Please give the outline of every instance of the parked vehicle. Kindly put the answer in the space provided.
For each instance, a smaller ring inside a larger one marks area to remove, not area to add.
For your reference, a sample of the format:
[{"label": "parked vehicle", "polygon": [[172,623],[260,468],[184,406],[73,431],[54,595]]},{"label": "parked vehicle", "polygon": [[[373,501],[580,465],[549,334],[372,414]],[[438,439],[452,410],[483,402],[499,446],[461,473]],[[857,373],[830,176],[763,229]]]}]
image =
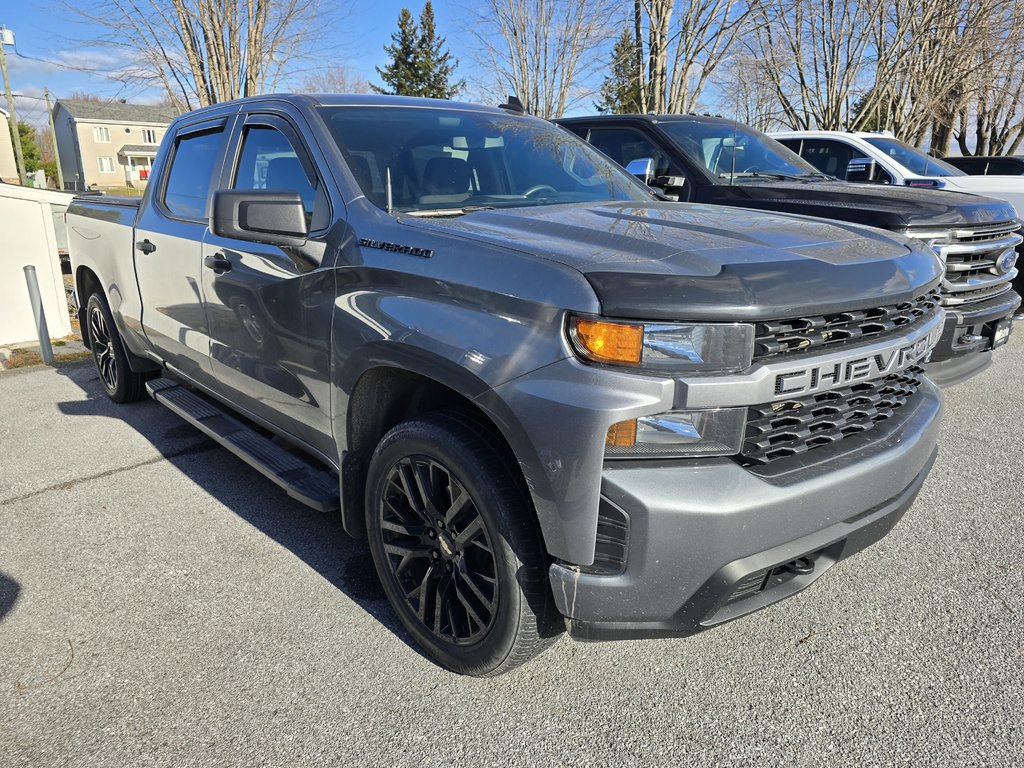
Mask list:
[{"label": "parked vehicle", "polygon": [[[963,194],[936,195],[928,191],[903,187],[858,185],[835,180],[835,171],[848,165],[849,156],[809,145],[805,149],[813,165],[759,131],[727,119],[694,115],[618,115],[565,119],[558,122],[624,166],[634,162],[645,180],[684,201],[802,214],[875,226],[925,241],[943,258],[947,271],[942,287],[942,302],[948,312],[943,336],[925,370],[940,385],[956,384],[980,372],[991,363],[991,351],[1006,342],[1022,299],[1010,288],[1016,274],[1014,249],[1023,241],[1015,209],[1004,201]],[[644,159],[653,160],[649,175]]]},{"label": "parked vehicle", "polygon": [[1024,175],[1024,156],[949,156],[944,158],[945,162],[969,175]]},{"label": "parked vehicle", "polygon": [[928,247],[872,229],[789,216],[665,203],[602,155],[548,122],[495,109],[449,102],[366,96],[267,96],[207,107],[172,122],[157,157],[145,199],[78,199],[68,214],[83,330],[107,394],[120,403],[150,394],[308,505],[339,510],[345,531],[367,538],[378,575],[400,621],[431,658],[460,674],[501,674],[539,652],[564,629],[585,640],[688,634],[721,624],[800,591],[841,560],[883,537],[909,508],[934,460],[941,397],[919,368],[942,333],[941,267]]}]

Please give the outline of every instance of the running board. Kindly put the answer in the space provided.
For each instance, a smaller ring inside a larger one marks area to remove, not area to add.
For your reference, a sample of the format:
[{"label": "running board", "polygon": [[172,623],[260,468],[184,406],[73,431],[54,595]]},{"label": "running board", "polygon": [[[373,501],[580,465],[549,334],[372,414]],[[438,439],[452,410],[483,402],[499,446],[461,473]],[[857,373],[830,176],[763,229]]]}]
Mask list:
[{"label": "running board", "polygon": [[147,381],[146,388],[152,398],[168,408],[283,488],[291,497],[317,510],[327,511],[339,508],[339,481],[328,472],[317,468],[226,413],[214,404],[167,377]]}]

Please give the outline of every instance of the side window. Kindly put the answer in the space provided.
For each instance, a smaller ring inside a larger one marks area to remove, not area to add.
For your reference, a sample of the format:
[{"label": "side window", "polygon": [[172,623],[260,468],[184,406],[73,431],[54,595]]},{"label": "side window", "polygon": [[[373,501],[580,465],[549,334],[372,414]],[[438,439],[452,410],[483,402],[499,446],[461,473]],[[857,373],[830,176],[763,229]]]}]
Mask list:
[{"label": "side window", "polygon": [[[1020,175],[1022,171],[1021,167],[1016,162],[1005,160],[994,160],[987,163],[988,167],[987,174],[992,175]],[[978,173],[977,166],[969,172]]]},{"label": "side window", "polygon": [[306,173],[295,147],[281,131],[269,126],[254,125],[246,127],[239,161],[235,173],[232,188],[237,190],[260,189],[298,192],[302,198],[308,223],[312,223],[317,202],[317,189]]},{"label": "side window", "polygon": [[626,129],[599,128],[590,130],[589,143],[623,167],[627,166],[632,160],[649,157],[654,160],[656,176],[681,174],[674,167],[666,154],[662,151],[649,139],[637,131]]},{"label": "side window", "polygon": [[219,128],[213,130],[190,134],[177,138],[169,172],[161,201],[172,215],[185,219],[202,220],[206,217],[207,203],[211,185],[212,171],[220,151],[223,139],[223,130]]},{"label": "side window", "polygon": [[851,159],[863,157],[864,155],[848,145],[839,142],[823,140],[807,139],[803,141],[802,156],[822,173],[844,180],[847,176],[847,169]]}]

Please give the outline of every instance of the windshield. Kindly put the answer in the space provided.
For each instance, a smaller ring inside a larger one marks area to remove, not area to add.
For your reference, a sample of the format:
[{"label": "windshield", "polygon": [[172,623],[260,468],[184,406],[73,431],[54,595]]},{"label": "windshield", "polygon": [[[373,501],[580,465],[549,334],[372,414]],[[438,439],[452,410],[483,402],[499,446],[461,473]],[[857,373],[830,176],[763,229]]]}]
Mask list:
[{"label": "windshield", "polygon": [[943,161],[928,155],[904,143],[892,138],[878,137],[865,137],[865,141],[885,153],[894,161],[903,166],[912,173],[921,176],[963,176],[968,174]]},{"label": "windshield", "polygon": [[659,122],[659,127],[670,136],[683,152],[695,163],[703,166],[716,177],[725,179],[766,177],[796,178],[825,177],[817,169],[777,141],[744,125],[731,122],[706,122],[688,120]]},{"label": "windshield", "polygon": [[456,109],[378,106],[370,107],[324,107],[320,108],[329,129],[366,197],[381,208],[387,208],[389,175],[393,211],[428,214],[435,212],[464,213],[468,209],[534,206],[574,202],[604,202],[616,200],[651,201],[651,195],[629,174],[568,132],[535,118]]}]

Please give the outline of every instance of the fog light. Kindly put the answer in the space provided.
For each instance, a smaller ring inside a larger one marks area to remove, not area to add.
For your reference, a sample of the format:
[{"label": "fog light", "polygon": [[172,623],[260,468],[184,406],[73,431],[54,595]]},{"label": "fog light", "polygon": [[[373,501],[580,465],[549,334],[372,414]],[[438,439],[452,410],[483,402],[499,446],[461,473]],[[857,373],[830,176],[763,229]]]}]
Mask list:
[{"label": "fog light", "polygon": [[695,456],[717,456],[734,455],[741,450],[746,424],[746,408],[722,409],[669,412],[616,423],[608,431],[605,454],[607,458],[669,458]]}]

